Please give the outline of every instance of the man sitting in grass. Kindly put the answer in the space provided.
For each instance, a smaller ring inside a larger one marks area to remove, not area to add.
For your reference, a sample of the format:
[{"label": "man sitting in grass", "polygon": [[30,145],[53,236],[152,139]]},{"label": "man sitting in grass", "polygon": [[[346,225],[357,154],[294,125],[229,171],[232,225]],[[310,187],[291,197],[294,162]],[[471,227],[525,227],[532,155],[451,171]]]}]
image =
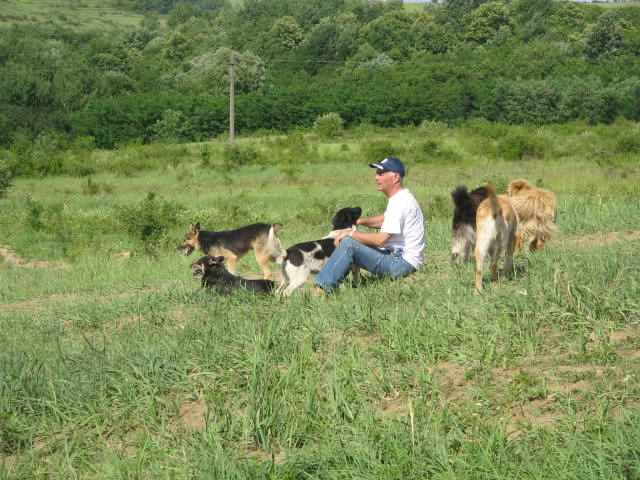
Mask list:
[{"label": "man sitting in grass", "polygon": [[326,264],[316,277],[315,282],[318,293],[330,293],[342,282],[354,264],[378,276],[388,276],[392,278],[401,278],[414,272],[423,264],[423,257],[425,228],[423,214],[418,203],[409,190],[403,187],[403,179],[405,175],[405,167],[398,158],[391,156],[378,163],[371,163],[370,167],[375,168],[377,189],[389,199],[384,215],[360,218],[356,224],[374,228],[380,228],[379,232],[362,232],[346,229],[339,232],[335,239],[337,247]]}]

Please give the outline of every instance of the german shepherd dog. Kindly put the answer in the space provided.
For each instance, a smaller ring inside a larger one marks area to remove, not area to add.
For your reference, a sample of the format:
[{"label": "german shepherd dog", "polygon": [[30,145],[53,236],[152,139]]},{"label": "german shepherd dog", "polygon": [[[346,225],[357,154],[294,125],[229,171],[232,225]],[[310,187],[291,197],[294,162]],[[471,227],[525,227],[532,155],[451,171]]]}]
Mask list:
[{"label": "german shepherd dog", "polygon": [[507,193],[519,217],[519,223],[516,250],[522,249],[526,239],[529,243],[528,246],[530,251],[541,250],[556,231],[557,205],[556,195],[551,191],[533,186],[527,180],[519,179],[509,182]]},{"label": "german shepherd dog", "polygon": [[274,224],[256,223],[238,229],[218,232],[201,230],[200,223],[191,225],[182,242],[178,247],[185,255],[190,255],[194,250],[199,249],[205,254],[216,257],[221,256],[225,258],[226,264],[230,273],[235,274],[237,270],[237,261],[252,249],[255,251],[256,259],[262,270],[265,279],[271,278],[272,274],[268,263],[283,255],[284,251],[277,235],[282,228],[282,224]]},{"label": "german shepherd dog", "polygon": [[214,289],[220,293],[227,294],[236,289],[245,289],[260,294],[270,294],[275,290],[276,285],[273,281],[264,279],[258,280],[245,279],[234,275],[227,271],[224,265],[225,260],[225,256],[212,256],[206,255],[192,263],[191,267],[193,276],[201,279],[201,286]]},{"label": "german shepherd dog", "polygon": [[465,262],[469,261],[476,242],[476,215],[478,207],[482,201],[486,199],[488,195],[486,187],[478,187],[469,193],[466,186],[458,186],[451,194],[454,205],[454,210],[452,226],[452,236],[451,259],[453,263]]},{"label": "german shepherd dog", "polygon": [[[318,273],[326,263],[335,249],[334,239],[338,230],[350,228],[355,229],[357,220],[361,217],[362,210],[359,206],[354,208],[343,208],[336,213],[332,220],[332,231],[322,239],[298,243],[288,248],[282,257],[277,260],[282,266],[283,282],[280,288],[281,293],[285,296],[290,295],[307,281],[311,273]],[[355,268],[352,273],[357,277],[358,272]]]}]

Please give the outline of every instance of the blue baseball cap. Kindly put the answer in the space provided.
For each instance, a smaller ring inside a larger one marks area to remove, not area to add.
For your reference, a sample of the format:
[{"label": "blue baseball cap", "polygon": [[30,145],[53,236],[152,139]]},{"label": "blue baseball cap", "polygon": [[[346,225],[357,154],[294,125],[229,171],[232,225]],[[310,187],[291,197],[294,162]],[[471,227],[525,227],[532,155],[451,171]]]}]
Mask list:
[{"label": "blue baseball cap", "polygon": [[371,163],[368,165],[372,168],[375,168],[382,171],[388,171],[398,173],[401,177],[405,177],[405,168],[401,160],[394,156],[390,156],[378,163]]}]

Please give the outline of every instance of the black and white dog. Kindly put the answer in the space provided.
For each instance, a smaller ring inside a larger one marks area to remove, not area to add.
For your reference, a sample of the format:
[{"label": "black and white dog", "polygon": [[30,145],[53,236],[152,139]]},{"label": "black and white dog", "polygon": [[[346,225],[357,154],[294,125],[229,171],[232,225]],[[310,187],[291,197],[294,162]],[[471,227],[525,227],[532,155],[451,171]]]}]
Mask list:
[{"label": "black and white dog", "polygon": [[[288,248],[283,256],[275,261],[282,264],[283,282],[279,290],[284,296],[288,296],[307,281],[311,273],[318,273],[323,267],[335,249],[334,238],[338,230],[350,228],[355,230],[357,221],[363,212],[359,206],[354,208],[343,208],[336,213],[332,220],[332,230],[324,239],[298,243]],[[354,268],[354,276],[358,274]]]},{"label": "black and white dog", "polygon": [[454,205],[454,210],[452,226],[452,238],[451,259],[453,263],[464,262],[469,261],[476,242],[476,215],[478,207],[489,195],[485,186],[479,187],[469,192],[466,186],[458,186],[451,194]]},{"label": "black and white dog", "polygon": [[225,267],[224,263],[225,259],[224,256],[214,256],[206,255],[191,264],[193,276],[201,278],[201,286],[214,289],[220,293],[227,294],[236,289],[245,289],[260,294],[269,294],[275,291],[276,285],[274,281],[263,279],[257,280],[245,279],[230,273]]}]

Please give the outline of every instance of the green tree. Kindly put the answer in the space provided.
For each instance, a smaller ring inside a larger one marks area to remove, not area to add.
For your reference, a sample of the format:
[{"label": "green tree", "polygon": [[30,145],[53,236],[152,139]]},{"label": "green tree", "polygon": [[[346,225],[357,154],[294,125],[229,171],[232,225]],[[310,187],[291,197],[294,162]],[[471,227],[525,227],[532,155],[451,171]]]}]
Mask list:
[{"label": "green tree", "polygon": [[293,16],[285,16],[276,20],[270,30],[259,37],[259,43],[258,47],[260,52],[266,57],[271,58],[285,54],[299,47],[304,39],[304,32]]},{"label": "green tree", "polygon": [[595,60],[604,55],[612,55],[618,53],[621,49],[623,45],[624,31],[623,24],[615,11],[609,11],[602,14],[594,25],[589,28],[585,36],[585,54],[589,60]]},{"label": "green tree", "polygon": [[425,14],[419,14],[416,18],[411,27],[411,34],[415,41],[414,45],[417,50],[423,50],[437,54],[445,53],[455,42],[454,36],[443,26],[437,23],[432,16]]},{"label": "green tree", "polygon": [[466,27],[464,34],[465,40],[480,43],[485,43],[494,39],[501,29],[510,28],[511,22],[508,10],[505,4],[501,1],[492,1],[481,5],[476,9],[471,12],[465,17]]},{"label": "green tree", "polygon": [[234,65],[235,91],[239,94],[254,91],[262,87],[265,79],[265,64],[261,58],[249,52],[242,53],[236,52],[228,48],[220,48],[214,52],[203,54],[192,59],[189,63],[189,70],[176,76],[176,82],[180,88],[190,92],[195,92],[215,94],[227,94],[229,87],[229,66],[233,60]]},{"label": "green tree", "polygon": [[378,50],[384,52],[388,52],[395,49],[399,50],[402,55],[406,57],[415,44],[412,27],[415,20],[414,14],[403,11],[393,11],[372,21],[362,28],[361,33],[361,38]]}]

